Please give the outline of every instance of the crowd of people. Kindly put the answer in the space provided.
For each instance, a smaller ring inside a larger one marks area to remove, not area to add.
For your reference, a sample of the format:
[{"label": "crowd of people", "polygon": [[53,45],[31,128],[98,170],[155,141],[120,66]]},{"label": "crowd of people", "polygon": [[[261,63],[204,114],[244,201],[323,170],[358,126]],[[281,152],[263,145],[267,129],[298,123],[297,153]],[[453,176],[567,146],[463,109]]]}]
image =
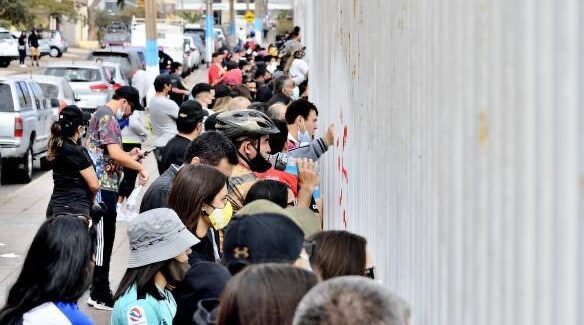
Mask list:
[{"label": "crowd of people", "polygon": [[[92,320],[79,310],[78,299],[89,289],[87,304],[97,309],[111,310],[111,324],[409,324],[410,315],[409,305],[375,279],[375,265],[365,237],[345,231],[323,230],[323,199],[320,193],[318,161],[335,141],[335,128],[331,124],[321,138],[317,132],[318,108],[308,100],[308,65],[303,59],[305,47],[301,43],[299,28],[294,28],[278,51],[272,44],[266,49],[248,42],[241,50],[216,52],[208,74],[208,82],[197,84],[185,93],[184,85],[168,74],[157,76],[152,85],[155,95],[148,100],[131,85],[119,88],[111,100],[90,116],[74,106],[64,107],[52,128],[48,157],[53,166],[54,189],[47,211],[47,219],[37,232],[16,282],[9,291],[6,304],[0,311],[0,324],[93,324]],[[112,292],[109,279],[109,269],[117,222],[126,204],[136,191],[144,193],[136,216],[128,220],[129,258],[127,268],[118,287]],[[160,174],[153,182],[142,160],[152,151]],[[179,67],[171,67],[170,73],[180,73]]]}]

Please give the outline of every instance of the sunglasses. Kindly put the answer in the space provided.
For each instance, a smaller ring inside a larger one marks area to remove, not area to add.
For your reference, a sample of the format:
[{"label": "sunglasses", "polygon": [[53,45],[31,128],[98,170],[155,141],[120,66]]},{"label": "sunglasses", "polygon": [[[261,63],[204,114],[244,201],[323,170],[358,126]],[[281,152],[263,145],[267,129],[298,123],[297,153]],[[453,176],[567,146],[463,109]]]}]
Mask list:
[{"label": "sunglasses", "polygon": [[368,267],[370,268],[366,268],[365,271],[364,275],[369,278],[374,279],[375,279],[375,267]]}]

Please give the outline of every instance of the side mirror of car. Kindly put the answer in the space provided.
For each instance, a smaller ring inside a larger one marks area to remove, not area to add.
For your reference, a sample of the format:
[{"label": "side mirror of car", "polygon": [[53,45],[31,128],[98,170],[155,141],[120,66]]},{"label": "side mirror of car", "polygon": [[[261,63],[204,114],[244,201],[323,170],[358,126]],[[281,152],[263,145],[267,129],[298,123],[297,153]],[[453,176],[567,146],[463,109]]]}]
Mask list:
[{"label": "side mirror of car", "polygon": [[57,99],[50,99],[50,106],[53,108],[58,108],[60,105],[60,101]]}]

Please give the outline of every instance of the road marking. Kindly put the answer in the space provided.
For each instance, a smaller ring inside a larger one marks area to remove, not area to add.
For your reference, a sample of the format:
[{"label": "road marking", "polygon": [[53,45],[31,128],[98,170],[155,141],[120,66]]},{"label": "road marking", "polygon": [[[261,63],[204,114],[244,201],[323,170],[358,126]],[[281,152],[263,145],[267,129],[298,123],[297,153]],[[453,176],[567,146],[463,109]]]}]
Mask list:
[{"label": "road marking", "polygon": [[0,257],[7,258],[16,258],[21,256],[13,253],[7,253],[9,254],[4,254],[0,255]]}]

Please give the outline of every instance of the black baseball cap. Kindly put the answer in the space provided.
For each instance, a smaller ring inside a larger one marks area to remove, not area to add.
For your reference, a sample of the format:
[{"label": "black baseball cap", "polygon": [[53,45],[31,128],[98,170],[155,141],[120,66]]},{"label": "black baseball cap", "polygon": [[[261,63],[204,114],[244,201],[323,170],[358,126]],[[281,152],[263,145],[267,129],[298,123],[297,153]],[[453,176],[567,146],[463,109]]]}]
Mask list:
[{"label": "black baseball cap", "polygon": [[62,109],[59,113],[59,123],[62,127],[67,128],[75,128],[87,124],[91,117],[91,116],[88,112],[84,112],[75,105],[69,105]]},{"label": "black baseball cap", "polygon": [[134,87],[128,86],[122,86],[115,91],[115,96],[119,98],[125,99],[131,104],[132,108],[133,111],[137,110],[140,111],[144,111],[144,107],[141,105],[140,100],[139,92]]},{"label": "black baseball cap", "polygon": [[189,100],[180,105],[177,121],[178,120],[189,121],[193,121],[202,120],[206,116],[208,116],[208,113],[202,109],[202,107],[197,101],[193,100]]},{"label": "black baseball cap", "polygon": [[224,248],[224,263],[233,275],[237,273],[247,265],[251,264],[266,263],[291,263],[298,259],[303,247],[304,237],[304,233],[300,227],[290,218],[280,214],[272,213],[261,213],[249,215],[238,215],[232,219],[225,233]]}]

